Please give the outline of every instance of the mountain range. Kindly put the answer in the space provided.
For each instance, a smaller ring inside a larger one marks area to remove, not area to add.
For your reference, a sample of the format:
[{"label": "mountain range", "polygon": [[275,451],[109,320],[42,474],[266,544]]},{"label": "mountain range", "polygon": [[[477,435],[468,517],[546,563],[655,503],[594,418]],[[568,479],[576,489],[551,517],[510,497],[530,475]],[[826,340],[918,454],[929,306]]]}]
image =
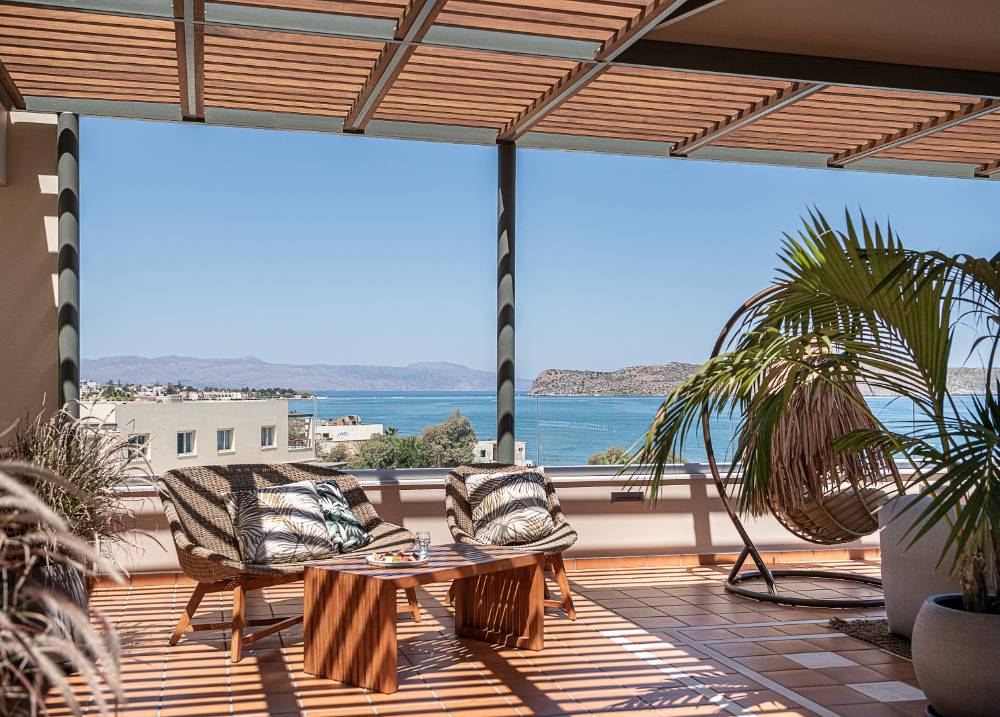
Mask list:
[{"label": "mountain range", "polygon": [[[150,358],[135,356],[115,356],[82,360],[81,375],[84,380],[109,381],[138,384],[177,383],[199,387],[210,386],[226,388],[252,387],[257,388],[278,387],[304,391],[494,391],[496,386],[495,372],[475,370],[458,364],[443,362],[422,362],[404,366],[342,365],[315,364],[305,365],[269,363],[252,356],[224,359],[207,359],[182,356],[165,356]],[[517,390],[526,390],[531,382],[526,379],[517,379]]]}]

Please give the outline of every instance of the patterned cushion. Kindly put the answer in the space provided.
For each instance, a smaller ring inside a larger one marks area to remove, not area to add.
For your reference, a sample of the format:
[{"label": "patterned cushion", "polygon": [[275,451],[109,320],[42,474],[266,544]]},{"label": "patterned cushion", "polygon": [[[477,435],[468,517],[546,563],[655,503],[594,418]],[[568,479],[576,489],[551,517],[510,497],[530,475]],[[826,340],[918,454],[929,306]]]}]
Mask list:
[{"label": "patterned cushion", "polygon": [[538,470],[519,470],[506,472],[472,474],[466,480],[476,541],[495,545],[514,545],[538,540],[552,533],[555,527],[547,506],[544,476]]},{"label": "patterned cushion", "polygon": [[314,482],[306,480],[282,486],[224,493],[223,498],[233,523],[241,556],[246,563],[265,565],[273,563],[298,562],[327,558],[336,552],[330,536],[326,520],[320,505]]},{"label": "patterned cushion", "polygon": [[336,552],[349,552],[365,546],[372,542],[372,536],[365,531],[361,523],[352,511],[336,480],[315,483],[319,504],[328,528],[329,538],[333,543]]}]

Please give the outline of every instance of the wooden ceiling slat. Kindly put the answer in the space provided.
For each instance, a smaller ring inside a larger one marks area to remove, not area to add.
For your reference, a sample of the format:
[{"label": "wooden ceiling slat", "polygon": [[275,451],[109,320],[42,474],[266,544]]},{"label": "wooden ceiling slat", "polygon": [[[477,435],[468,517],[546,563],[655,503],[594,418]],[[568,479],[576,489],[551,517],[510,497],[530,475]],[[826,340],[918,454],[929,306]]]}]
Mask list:
[{"label": "wooden ceiling slat", "polygon": [[457,107],[451,110],[444,110],[439,107],[428,107],[398,106],[388,103],[380,114],[380,119],[385,119],[387,115],[395,115],[406,116],[423,121],[429,116],[440,117],[447,117],[457,120],[465,120],[481,122],[490,125],[499,126],[511,114],[507,113],[499,113],[475,107]]},{"label": "wooden ceiling slat", "polygon": [[621,128],[633,128],[661,134],[667,133],[683,136],[691,133],[694,128],[688,123],[674,122],[652,118],[637,120],[635,117],[605,114],[598,116],[573,114],[560,112],[557,119],[554,115],[551,121],[566,125],[582,126],[599,125]]},{"label": "wooden ceiling slat", "polygon": [[495,90],[513,96],[523,96],[534,97],[548,86],[545,82],[508,82],[502,79],[489,79],[478,77],[472,77],[462,74],[455,73],[449,74],[431,74],[419,73],[410,71],[400,75],[397,81],[398,86],[425,86],[430,89],[443,86],[467,86],[480,90]]},{"label": "wooden ceiling slat", "polygon": [[213,0],[222,4],[251,6],[273,9],[312,12],[326,12],[336,14],[375,18],[397,20],[406,6],[406,0],[383,0],[375,3],[369,0]]},{"label": "wooden ceiling slat", "polygon": [[121,34],[122,28],[128,28],[136,31],[145,29],[165,31],[169,34],[172,28],[171,20],[115,15],[108,15],[59,7],[41,7],[29,5],[9,5],[0,5],[0,17],[12,17],[21,20],[31,20],[31,26],[36,28],[74,25],[99,27],[108,34]]},{"label": "wooden ceiling slat", "polygon": [[757,100],[770,94],[773,90],[737,84],[706,82],[696,78],[684,79],[641,77],[630,76],[606,71],[600,78],[595,80],[592,85],[615,87],[637,91],[643,91],[651,89],[666,91],[681,90],[718,95],[723,94],[752,101]]},{"label": "wooden ceiling slat", "polygon": [[475,23],[489,22],[498,17],[513,21],[523,22],[534,29],[541,25],[547,28],[574,28],[593,31],[600,39],[616,30],[631,15],[619,16],[600,11],[592,12],[578,10],[571,12],[541,7],[536,4],[530,6],[511,3],[497,3],[480,0],[448,0],[441,20],[441,24],[452,24],[446,18],[453,15],[472,18]]},{"label": "wooden ceiling slat", "polygon": [[646,117],[659,117],[672,120],[687,120],[691,125],[693,131],[712,126],[725,118],[721,114],[708,112],[698,113],[683,111],[644,108],[626,107],[616,104],[589,104],[574,102],[568,102],[560,107],[558,114],[569,113],[596,115],[605,114],[617,114],[625,116]]},{"label": "wooden ceiling slat", "polygon": [[607,74],[614,76],[633,77],[645,77],[655,79],[679,80],[683,81],[692,80],[709,84],[737,85],[754,88],[762,93],[779,89],[787,85],[789,81],[739,76],[663,69],[621,66],[616,66],[611,68]]},{"label": "wooden ceiling slat", "polygon": [[[32,24],[30,28],[35,30],[54,31],[69,36],[77,36],[82,38],[93,36],[120,38],[127,43],[134,40],[149,41],[156,41],[173,38],[171,25],[169,21],[155,21],[160,24],[155,28],[133,25],[126,21],[121,22],[114,25],[97,25],[87,22],[76,23],[70,20],[44,21]],[[18,31],[20,27],[17,23],[6,23],[2,25],[8,29]],[[0,18],[4,7],[0,6]],[[128,20],[132,18],[115,18],[121,20]],[[61,14],[64,11],[55,11]]]},{"label": "wooden ceiling slat", "polygon": [[33,68],[43,71],[49,72],[61,70],[71,74],[78,74],[84,72],[98,72],[122,74],[132,74],[157,78],[168,77],[175,85],[177,81],[177,67],[144,64],[138,65],[128,62],[99,62],[57,57],[32,58],[32,62],[22,62],[20,58],[15,57],[6,61],[8,67],[19,67],[26,70]]},{"label": "wooden ceiling slat", "polygon": [[55,51],[51,50],[23,51],[25,48],[17,48],[7,45],[4,38],[0,38],[0,53],[11,62],[16,61],[40,66],[89,67],[97,68],[103,66],[120,67],[135,66],[137,72],[158,72],[166,68],[176,76],[176,58],[150,57],[139,56],[133,57],[94,54],[83,52]]},{"label": "wooden ceiling slat", "polygon": [[329,37],[320,35],[296,33],[287,31],[219,26],[209,26],[206,30],[206,42],[215,46],[233,46],[246,47],[267,46],[290,51],[312,52],[327,49],[340,51],[345,50],[371,51],[377,53],[381,51],[384,44],[376,40]]},{"label": "wooden ceiling slat", "polygon": [[249,95],[262,93],[269,95],[279,94],[290,97],[328,97],[340,100],[351,99],[357,94],[355,89],[340,89],[325,87],[316,89],[303,87],[289,87],[281,83],[267,84],[269,83],[251,84],[239,80],[233,81],[222,78],[212,78],[206,85],[206,94],[210,94],[220,91],[243,92]]},{"label": "wooden ceiling slat", "polygon": [[444,25],[478,30],[497,31],[553,38],[598,42],[602,41],[613,34],[611,30],[596,29],[567,25],[540,24],[499,17],[484,17],[443,11],[439,17],[439,24]]},{"label": "wooden ceiling slat", "polygon": [[161,41],[155,40],[144,40],[123,46],[117,41],[109,41],[103,36],[84,36],[78,33],[72,34],[36,32],[20,27],[10,27],[0,21],[0,36],[8,46],[21,48],[25,51],[30,50],[59,50],[81,52],[87,52],[91,54],[116,55],[138,53],[149,56],[173,57],[175,48],[173,39]]},{"label": "wooden ceiling slat", "polygon": [[226,73],[222,74],[212,73],[205,78],[208,83],[218,80],[241,81],[250,85],[272,85],[282,87],[309,89],[321,91],[326,90],[334,90],[357,91],[358,83],[339,81],[335,78],[323,81],[306,79],[272,78],[265,75]]},{"label": "wooden ceiling slat", "polygon": [[277,104],[262,102],[229,101],[225,100],[215,100],[208,106],[225,109],[248,110],[287,113],[328,117],[332,114],[337,115],[344,114],[341,107],[328,108],[317,108],[309,105]]},{"label": "wooden ceiling slat", "polygon": [[584,127],[564,124],[556,122],[545,121],[538,124],[538,129],[533,131],[591,137],[604,137],[641,140],[657,142],[671,142],[683,136],[679,133],[673,137],[666,136],[656,133],[633,129],[624,130],[612,128],[601,125]]},{"label": "wooden ceiling slat", "polygon": [[366,76],[364,72],[351,68],[347,68],[337,72],[313,72],[301,69],[284,69],[269,67],[241,67],[237,65],[218,64],[206,65],[206,74],[217,76],[224,75],[236,75],[245,76],[251,73],[256,76],[269,77],[273,79],[297,79],[323,81],[332,80],[357,83],[359,87]]},{"label": "wooden ceiling slat", "polygon": [[206,52],[206,62],[215,65],[228,65],[240,67],[265,67],[301,69],[308,69],[314,71],[336,72],[349,68],[349,72],[358,69],[369,71],[373,61],[367,58],[303,55],[284,53],[273,53],[261,51],[249,51],[245,54]]},{"label": "wooden ceiling slat", "polygon": [[490,105],[510,111],[514,114],[522,107],[524,103],[514,102],[505,98],[480,95],[473,95],[456,92],[452,93],[444,92],[429,94],[421,92],[412,92],[408,94],[400,92],[387,97],[385,101],[395,101],[399,102],[437,98],[444,99],[452,106],[466,102],[476,102]]},{"label": "wooden ceiling slat", "polygon": [[176,104],[176,92],[172,91],[168,93],[151,88],[132,88],[117,86],[90,85],[86,84],[59,82],[44,82],[26,81],[21,88],[24,95],[59,96],[75,98],[82,97],[99,99],[103,98],[121,100],[130,99],[139,99],[146,101]]}]

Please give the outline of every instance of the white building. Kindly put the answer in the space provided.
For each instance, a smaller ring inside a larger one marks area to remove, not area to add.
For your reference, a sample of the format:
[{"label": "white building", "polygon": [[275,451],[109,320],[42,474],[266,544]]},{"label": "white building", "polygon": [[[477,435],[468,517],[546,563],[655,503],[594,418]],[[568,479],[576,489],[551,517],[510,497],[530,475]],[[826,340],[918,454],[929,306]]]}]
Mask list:
[{"label": "white building", "polygon": [[[312,460],[315,456],[311,416],[289,416],[288,400],[244,400],[240,401],[210,401],[97,403],[81,411],[90,421],[127,435],[152,466],[153,472],[158,475],[170,469],[201,465],[245,463],[286,463]],[[289,446],[290,432],[293,440]]]},{"label": "white building", "polygon": [[370,424],[334,425],[320,422],[315,428],[315,438],[318,442],[331,443],[339,443],[365,441],[376,435],[380,435],[384,432],[383,424]]},{"label": "white building", "polygon": [[[473,463],[490,463],[495,462],[495,458],[497,443],[495,440],[478,440],[475,449]],[[532,463],[526,459],[526,444],[522,441],[515,441],[515,465],[524,466],[528,466]]]}]

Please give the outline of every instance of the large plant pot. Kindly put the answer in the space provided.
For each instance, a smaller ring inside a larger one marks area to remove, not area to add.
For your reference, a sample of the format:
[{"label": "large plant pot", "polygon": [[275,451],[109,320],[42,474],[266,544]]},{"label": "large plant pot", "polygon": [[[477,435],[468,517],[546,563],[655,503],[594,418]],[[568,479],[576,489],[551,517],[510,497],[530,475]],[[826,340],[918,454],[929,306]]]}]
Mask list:
[{"label": "large plant pot", "polygon": [[909,495],[895,498],[885,503],[879,513],[881,560],[881,571],[888,628],[893,633],[910,639],[917,615],[928,596],[961,591],[959,580],[949,574],[950,559],[938,562],[949,531],[947,524],[941,520],[909,548],[913,534],[906,535],[916,518],[930,502],[931,498]]},{"label": "large plant pot", "polygon": [[1000,615],[965,612],[961,608],[961,595],[946,594],[929,597],[918,614],[913,632],[912,645],[913,664],[917,679],[930,704],[940,717],[996,717],[1000,710]]}]

